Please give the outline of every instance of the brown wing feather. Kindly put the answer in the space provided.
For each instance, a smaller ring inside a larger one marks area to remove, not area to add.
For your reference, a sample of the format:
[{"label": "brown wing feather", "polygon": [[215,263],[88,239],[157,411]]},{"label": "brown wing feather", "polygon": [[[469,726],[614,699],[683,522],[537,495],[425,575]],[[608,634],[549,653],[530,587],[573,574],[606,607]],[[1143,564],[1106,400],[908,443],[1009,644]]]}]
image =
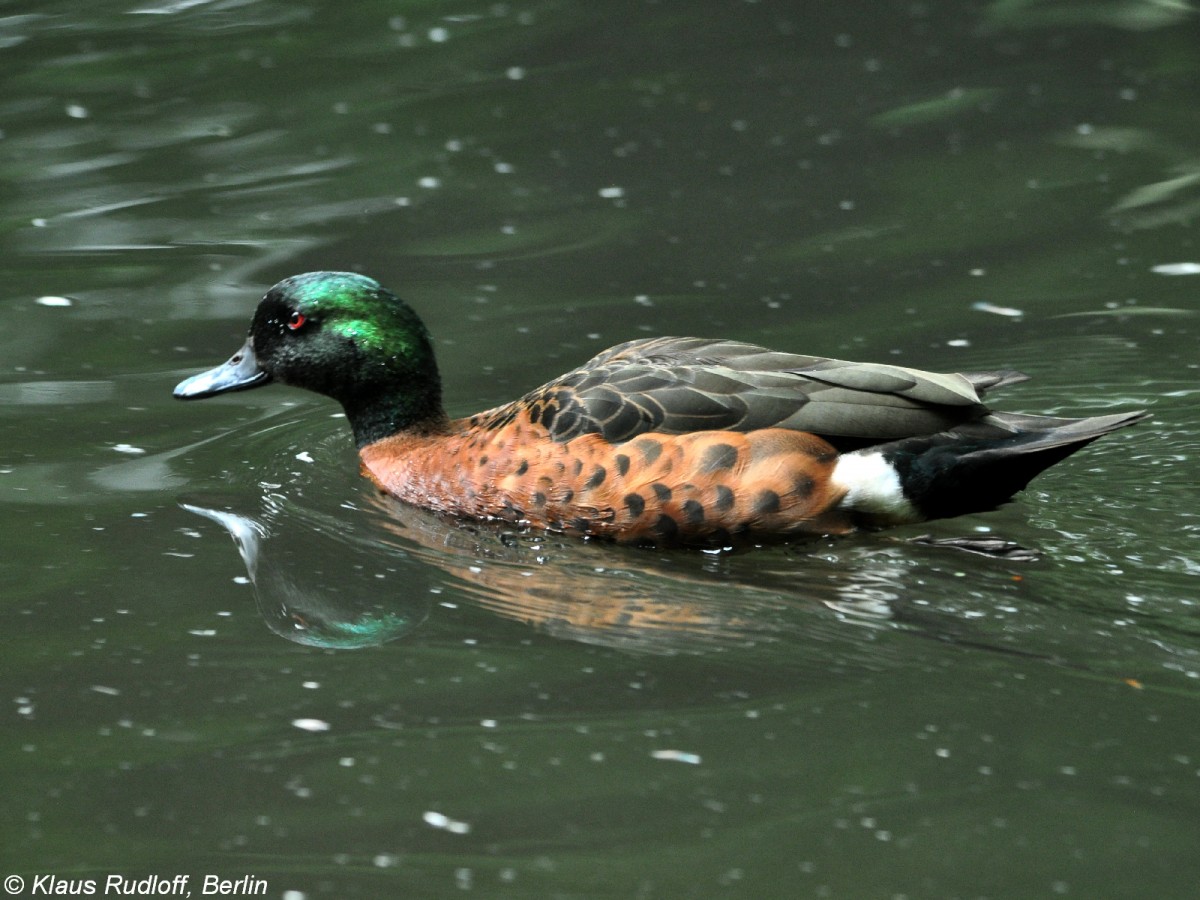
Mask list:
[{"label": "brown wing feather", "polygon": [[751,431],[775,426],[818,434],[842,449],[908,436],[938,432],[988,415],[980,396],[984,390],[1024,379],[1022,374],[1008,371],[965,374],[937,374],[903,367],[783,353],[740,342],[693,338],[663,337],[629,342],[606,350],[582,366],[533,391],[513,403],[474,418],[479,425],[501,424],[521,415],[546,427],[555,440],[564,441],[585,433],[598,433],[611,442],[626,441],[646,432],[677,434],[706,430]]}]

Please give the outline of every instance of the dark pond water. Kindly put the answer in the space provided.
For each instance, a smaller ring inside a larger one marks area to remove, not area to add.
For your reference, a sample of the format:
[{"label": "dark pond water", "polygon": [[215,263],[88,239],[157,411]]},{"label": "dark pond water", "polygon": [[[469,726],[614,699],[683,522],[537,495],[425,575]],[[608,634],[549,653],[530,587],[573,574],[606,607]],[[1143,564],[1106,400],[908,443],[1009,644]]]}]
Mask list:
[{"label": "dark pond water", "polygon": [[[5,279],[0,298],[0,648],[4,686],[0,858],[17,896],[35,896],[38,875],[80,882],[188,875],[194,897],[210,875],[277,897],[852,897],[1193,897],[1200,878],[1200,419],[1196,313],[1200,291],[1200,16],[1164,0],[937,2],[275,2],[271,0],[45,0],[0,5],[0,251]],[[940,538],[991,533],[1041,552],[1038,562],[996,560],[907,542],[919,529],[730,554],[636,550],[460,527],[380,502],[361,478],[344,422],[328,400],[279,387],[186,406],[169,397],[177,380],[232,353],[263,290],[281,276],[316,268],[359,268],[406,295],[436,335],[451,413],[465,414],[511,398],[613,343],[653,333],[725,336],[803,352],[949,369],[1021,368],[1035,379],[1005,392],[1002,408],[1069,415],[1148,407],[1155,418],[1073,456],[1004,510],[936,525]]]}]

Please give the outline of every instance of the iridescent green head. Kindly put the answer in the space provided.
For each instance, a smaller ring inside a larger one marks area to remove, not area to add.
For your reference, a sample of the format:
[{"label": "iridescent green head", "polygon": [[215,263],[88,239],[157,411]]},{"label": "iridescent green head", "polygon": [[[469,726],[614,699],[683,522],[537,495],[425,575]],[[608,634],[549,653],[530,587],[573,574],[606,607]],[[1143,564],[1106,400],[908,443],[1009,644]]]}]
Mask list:
[{"label": "iridescent green head", "polygon": [[346,272],[313,272],[286,278],[268,291],[254,314],[246,344],[226,364],[188,379],[176,387],[174,395],[181,399],[196,399],[264,385],[273,380],[325,394],[342,403],[360,447],[401,430],[437,428],[445,419],[441,404],[440,380],[429,335],[423,323],[406,303],[368,277]]}]

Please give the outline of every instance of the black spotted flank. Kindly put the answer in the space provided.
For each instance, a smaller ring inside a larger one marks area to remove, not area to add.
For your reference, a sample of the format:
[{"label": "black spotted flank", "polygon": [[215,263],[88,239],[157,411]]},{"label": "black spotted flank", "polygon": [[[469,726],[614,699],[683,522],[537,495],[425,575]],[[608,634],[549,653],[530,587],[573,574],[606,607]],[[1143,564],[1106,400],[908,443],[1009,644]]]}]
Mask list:
[{"label": "black spotted flank", "polygon": [[792,489],[793,493],[799,498],[806,498],[814,491],[815,484],[812,478],[806,474],[801,473],[795,477]]},{"label": "black spotted flank", "polygon": [[643,497],[636,493],[632,493],[625,496],[624,501],[633,518],[639,518],[643,513],[645,509],[645,501]]},{"label": "black spotted flank", "polygon": [[660,457],[662,450],[662,446],[657,440],[649,439],[643,439],[635,442],[634,447],[643,455],[643,462],[647,465],[651,465]]},{"label": "black spotted flank", "polygon": [[702,473],[712,473],[733,468],[738,460],[738,450],[730,444],[718,443],[709,447],[703,452],[700,469]]},{"label": "black spotted flank", "polygon": [[615,454],[615,461],[617,469],[620,476],[625,476],[628,472],[630,465],[630,457],[624,454]]},{"label": "black spotted flank", "polygon": [[656,482],[651,485],[658,501],[664,503],[670,500],[672,496],[672,489],[662,483]]},{"label": "black spotted flank", "polygon": [[718,485],[715,487],[716,495],[716,499],[713,505],[716,511],[722,513],[728,512],[733,508],[735,501],[735,495],[732,489],[724,485]]},{"label": "black spotted flank", "polygon": [[699,501],[692,499],[688,499],[682,505],[682,510],[684,517],[689,524],[694,525],[699,525],[703,523],[705,519],[705,511],[703,506]]},{"label": "black spotted flank", "polygon": [[760,516],[772,514],[779,512],[781,503],[779,494],[772,490],[768,489],[764,489],[755,496],[753,503],[753,510],[755,514]]},{"label": "black spotted flank", "polygon": [[666,541],[671,541],[677,539],[679,532],[679,527],[676,521],[670,516],[666,514],[660,514],[654,525],[654,530],[659,539]]},{"label": "black spotted flank", "polygon": [[603,466],[597,465],[587,480],[584,485],[584,489],[592,489],[597,487],[605,481],[607,473]]}]

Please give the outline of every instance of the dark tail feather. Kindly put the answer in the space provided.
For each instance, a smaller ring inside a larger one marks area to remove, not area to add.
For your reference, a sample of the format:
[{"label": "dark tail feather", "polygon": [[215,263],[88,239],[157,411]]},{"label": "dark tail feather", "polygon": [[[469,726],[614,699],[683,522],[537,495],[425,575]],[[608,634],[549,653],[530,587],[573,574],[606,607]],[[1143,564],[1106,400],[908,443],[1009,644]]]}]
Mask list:
[{"label": "dark tail feather", "polygon": [[904,496],[929,518],[943,518],[996,508],[1024,488],[1033,477],[1101,436],[1144,419],[1149,414],[1141,411],[1079,419],[1068,419],[996,412],[976,422],[934,435],[904,439],[877,448],[899,473]]}]

